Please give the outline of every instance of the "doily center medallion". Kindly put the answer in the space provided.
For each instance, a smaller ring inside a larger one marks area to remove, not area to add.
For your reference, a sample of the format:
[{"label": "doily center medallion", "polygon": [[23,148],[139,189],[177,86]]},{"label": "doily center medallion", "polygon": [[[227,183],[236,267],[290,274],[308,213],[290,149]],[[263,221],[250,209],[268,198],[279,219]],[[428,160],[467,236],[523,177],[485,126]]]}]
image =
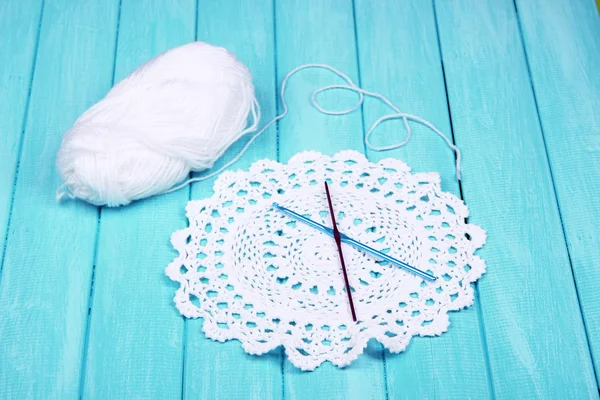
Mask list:
[{"label": "doily center medallion", "polygon": [[[324,234],[298,222],[272,208],[270,200],[248,213],[248,217],[237,226],[231,240],[232,267],[234,278],[254,302],[270,302],[273,307],[272,313],[283,312],[288,315],[292,312],[302,318],[319,318],[314,314],[317,309],[322,320],[348,322],[348,302],[335,241]],[[350,190],[340,188],[335,192],[338,227],[342,232],[351,232],[353,237],[361,242],[386,253],[390,252],[411,265],[420,265],[419,261],[421,244],[412,225],[398,211],[376,201],[353,194]],[[421,280],[407,275],[403,271],[345,244],[343,249],[348,265],[348,271],[354,296],[358,299],[357,309],[370,312],[366,307],[372,305],[374,309],[385,307],[390,298],[394,297],[392,290],[404,281],[411,278],[416,290]],[[321,184],[308,187],[301,199],[291,195],[279,197],[279,203],[320,224],[331,225],[327,203]]]},{"label": "doily center medallion", "polygon": [[[479,227],[464,223],[469,212],[463,202],[452,194],[441,192],[438,174],[411,174],[409,168],[399,160],[388,159],[372,164],[360,153],[346,150],[331,157],[312,152],[299,153],[285,165],[269,160],[258,161],[245,171],[223,173],[215,183],[214,197],[188,203],[189,227],[173,234],[171,241],[180,254],[167,268],[167,276],[181,284],[175,296],[176,307],[187,317],[205,317],[203,329],[208,338],[221,341],[238,338],[248,353],[261,354],[283,345],[291,362],[300,368],[310,371],[326,360],[340,366],[347,365],[361,353],[371,338],[377,339],[392,352],[403,351],[413,335],[438,335],[447,330],[449,323],[447,312],[469,306],[473,301],[472,283],[485,272],[485,263],[473,253],[485,243],[485,232]],[[324,180],[330,183],[338,229],[353,239],[437,277],[436,282],[429,282],[398,267],[346,244],[342,246],[358,321],[352,321],[342,272],[334,239],[281,213],[271,205],[274,201],[322,225],[332,226],[323,186]]]}]

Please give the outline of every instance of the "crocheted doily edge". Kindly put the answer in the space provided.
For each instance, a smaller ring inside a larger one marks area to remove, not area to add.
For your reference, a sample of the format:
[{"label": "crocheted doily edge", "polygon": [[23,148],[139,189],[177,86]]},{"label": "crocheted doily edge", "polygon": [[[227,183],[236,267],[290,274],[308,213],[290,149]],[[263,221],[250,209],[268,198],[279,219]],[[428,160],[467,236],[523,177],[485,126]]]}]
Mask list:
[{"label": "crocheted doily edge", "polygon": [[[191,315],[179,306],[178,297],[185,296],[180,286],[173,300],[180,313],[190,319],[203,318],[202,331],[207,338],[217,342],[224,342],[234,340],[240,342],[243,349],[246,353],[259,356],[273,351],[281,347],[291,363],[298,368],[304,371],[313,371],[325,362],[330,362],[334,365],[341,368],[346,367],[362,355],[371,340],[376,341],[391,353],[397,354],[405,351],[414,336],[429,337],[439,336],[448,331],[450,324],[450,318],[449,311],[453,313],[472,306],[475,300],[475,296],[473,284],[486,272],[486,262],[475,253],[483,247],[487,240],[487,234],[480,226],[464,222],[469,227],[471,236],[477,241],[469,264],[475,265],[465,277],[467,284],[462,285],[465,296],[460,296],[457,302],[449,303],[449,307],[441,308],[435,323],[430,324],[427,330],[419,332],[413,329],[404,336],[401,341],[387,344],[387,340],[370,335],[360,335],[352,350],[341,359],[332,359],[326,355],[309,358],[305,357],[299,358],[294,351],[296,346],[289,340],[273,340],[259,348],[255,347],[255,343],[240,337],[228,336],[220,329],[204,309],[200,309],[199,315]],[[369,161],[362,153],[352,150],[344,150],[329,156],[316,151],[307,151],[295,154],[287,163],[278,162],[267,158],[255,161],[248,169],[239,169],[235,171],[226,171],[217,178],[212,186],[215,194],[220,189],[219,182],[231,178],[237,174],[247,172],[255,165],[266,161],[282,166],[300,162],[308,158],[322,157],[332,159],[349,157],[373,164],[384,165],[391,163],[401,167],[403,173],[411,173],[411,168],[401,160],[393,158],[387,158],[374,162]],[[442,192],[441,187],[440,176],[438,172],[417,173],[429,179],[436,191],[462,204],[468,217],[468,210],[464,201],[451,192]],[[186,206],[186,215],[189,219],[193,203],[202,204],[211,198],[190,200]],[[178,263],[176,260],[166,268],[166,274],[171,280],[181,283],[180,279],[170,272],[172,264]],[[179,256],[183,256],[182,250],[173,243],[173,237],[186,229],[173,232],[171,240],[173,246],[177,249]]]}]

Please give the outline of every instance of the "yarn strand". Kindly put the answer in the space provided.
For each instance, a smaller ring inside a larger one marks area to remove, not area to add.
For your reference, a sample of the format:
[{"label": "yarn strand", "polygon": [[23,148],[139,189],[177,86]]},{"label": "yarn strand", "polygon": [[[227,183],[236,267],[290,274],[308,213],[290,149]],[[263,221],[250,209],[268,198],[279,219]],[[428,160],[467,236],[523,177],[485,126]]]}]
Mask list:
[{"label": "yarn strand", "polygon": [[[325,64],[303,64],[286,73],[279,89],[280,113],[261,127],[261,108],[256,98],[251,74],[247,67],[226,49],[201,42],[193,42],[170,50],[144,64],[111,88],[104,98],[84,112],[64,135],[57,157],[57,167],[63,182],[57,189],[57,200],[64,198],[77,198],[95,205],[114,207],[128,204],[135,200],[176,191],[192,183],[209,179],[229,168],[241,158],[258,137],[287,115],[289,111],[286,95],[289,81],[296,74],[305,69],[325,70],[338,76],[343,82],[316,88],[310,96],[310,102],[317,111],[326,115],[346,115],[360,108],[367,97],[375,99],[389,108],[389,112],[376,120],[368,129],[364,138],[365,147],[374,151],[386,151],[404,146],[412,136],[411,122],[425,126],[443,139],[456,156],[456,178],[461,179],[461,155],[459,149],[429,121],[403,112],[382,94],[362,89],[347,75],[335,68]],[[381,146],[374,145],[371,140],[378,126],[384,122],[401,118],[406,134],[399,142]],[[319,101],[318,95],[331,90],[344,90],[354,92],[358,97],[357,102],[347,109],[327,109]],[[246,138],[239,151],[219,166],[214,166],[230,147],[242,137]],[[202,172],[191,176],[190,172]]]},{"label": "yarn strand", "polygon": [[[457,180],[461,181],[461,155],[460,151],[449,138],[430,122],[415,115],[404,113],[382,94],[365,90],[356,85],[347,75],[332,66],[324,64],[304,64],[293,69],[283,78],[280,90],[280,98],[282,106],[282,112],[264,125],[261,129],[256,130],[260,119],[260,106],[255,99],[252,106],[253,124],[243,131],[242,136],[255,132],[235,157],[215,171],[201,176],[190,178],[162,193],[169,193],[180,189],[194,182],[203,181],[219,174],[228,168],[240,159],[254,141],[272,125],[286,116],[289,110],[285,96],[286,89],[289,79],[299,71],[312,68],[329,70],[344,80],[347,84],[334,84],[315,89],[311,95],[311,105],[320,112],[327,115],[346,115],[358,109],[364,102],[365,96],[379,100],[395,112],[379,117],[369,128],[365,136],[365,143],[368,148],[377,152],[393,150],[402,147],[408,143],[412,135],[412,130],[408,121],[416,122],[428,128],[443,139],[447,145],[455,154],[456,161],[455,166]],[[406,131],[406,135],[402,141],[386,146],[376,146],[371,143],[370,139],[377,127],[383,122],[402,118]],[[321,93],[336,89],[348,90],[358,94],[359,98],[357,103],[348,109],[340,110],[330,110],[323,107],[317,100],[317,96]]]}]

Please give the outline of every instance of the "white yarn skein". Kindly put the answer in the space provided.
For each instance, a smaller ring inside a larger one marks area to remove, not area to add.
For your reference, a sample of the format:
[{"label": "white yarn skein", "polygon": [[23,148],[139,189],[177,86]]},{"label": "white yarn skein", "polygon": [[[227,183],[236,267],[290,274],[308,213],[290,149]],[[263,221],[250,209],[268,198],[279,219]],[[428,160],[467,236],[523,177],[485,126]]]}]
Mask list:
[{"label": "white yarn skein", "polygon": [[[456,177],[460,180],[460,150],[431,123],[419,117],[403,113],[383,95],[361,89],[347,75],[326,64],[306,64],[295,68],[284,77],[280,91],[282,112],[257,131],[261,110],[254,94],[251,75],[246,67],[225,49],[197,42],[171,50],[143,65],[114,87],[105,98],[84,113],[64,136],[58,156],[58,169],[65,183],[58,188],[57,198],[79,198],[95,205],[121,206],[145,197],[175,191],[193,182],[207,179],[220,173],[238,160],[258,136],[288,113],[285,92],[288,80],[298,71],[309,68],[326,69],[341,77],[348,85],[331,85],[316,89],[311,95],[311,102],[318,111],[330,115],[342,115],[350,113],[363,105],[365,95],[380,100],[392,109],[393,113],[382,116],[371,125],[365,137],[365,146],[376,151],[386,151],[404,146],[411,137],[410,121],[422,124],[444,139],[446,143],[456,154]],[[402,141],[388,146],[376,147],[369,140],[379,123],[393,119],[402,119],[407,133]],[[360,100],[352,107],[345,110],[327,110],[320,105],[315,97],[320,93],[334,88],[357,92]],[[253,132],[252,136],[236,156],[214,172],[182,181],[192,171],[201,171],[212,167],[230,145],[244,135]],[[253,124],[244,129],[251,112]]]},{"label": "white yarn skein", "polygon": [[[186,177],[190,171],[200,171],[210,168],[232,143],[248,132],[256,129],[260,115],[249,70],[226,49],[199,42],[195,42],[170,50],[140,67],[110,90],[106,97],[83,114],[65,135],[58,154],[57,165],[64,182],[58,191],[58,198],[65,196],[81,199],[96,205],[121,206],[135,200],[165,192]],[[253,125],[245,129],[250,111],[253,116]]]}]

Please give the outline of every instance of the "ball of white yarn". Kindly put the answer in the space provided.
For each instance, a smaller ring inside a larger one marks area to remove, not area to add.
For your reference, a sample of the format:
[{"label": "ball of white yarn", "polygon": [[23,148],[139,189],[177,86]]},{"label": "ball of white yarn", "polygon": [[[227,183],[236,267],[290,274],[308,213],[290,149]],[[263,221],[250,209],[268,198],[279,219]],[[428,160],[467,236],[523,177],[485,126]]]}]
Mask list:
[{"label": "ball of white yarn", "polygon": [[64,136],[58,156],[57,165],[64,182],[58,194],[81,199],[96,205],[120,206],[145,197],[164,192],[187,177],[190,171],[200,171],[211,167],[230,145],[245,133],[249,113],[257,105],[250,71],[226,49],[199,42],[195,42],[170,50],[140,67],[110,90],[106,97],[84,113]]}]

